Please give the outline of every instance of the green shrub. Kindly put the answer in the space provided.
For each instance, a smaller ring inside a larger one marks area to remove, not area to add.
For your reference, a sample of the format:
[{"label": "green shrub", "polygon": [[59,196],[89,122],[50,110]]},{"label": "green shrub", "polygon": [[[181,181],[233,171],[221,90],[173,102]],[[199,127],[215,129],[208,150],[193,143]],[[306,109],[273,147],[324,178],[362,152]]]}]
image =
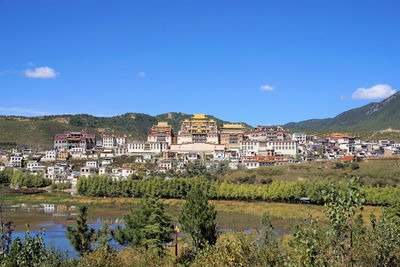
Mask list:
[{"label": "green shrub", "polygon": [[359,164],[355,163],[354,162],[351,166],[352,171],[353,170],[356,170],[360,168]]}]

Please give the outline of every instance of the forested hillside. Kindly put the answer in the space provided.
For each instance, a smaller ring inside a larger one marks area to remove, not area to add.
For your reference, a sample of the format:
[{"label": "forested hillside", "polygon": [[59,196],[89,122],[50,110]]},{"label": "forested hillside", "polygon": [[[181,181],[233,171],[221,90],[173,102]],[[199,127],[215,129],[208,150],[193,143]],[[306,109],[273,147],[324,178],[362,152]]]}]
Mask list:
[{"label": "forested hillside", "polygon": [[344,112],[333,118],[321,119],[313,119],[297,122],[298,123],[292,122],[287,124],[283,127],[290,129],[307,130],[342,130],[359,131],[382,130],[390,128],[400,130],[400,92],[398,92],[378,103],[370,103],[364,106]]},{"label": "forested hillside", "polygon": [[[52,147],[54,135],[68,130],[72,131],[86,129],[90,132],[96,134],[98,138],[104,135],[113,135],[126,137],[130,140],[145,140],[151,127],[159,121],[166,121],[173,127],[175,134],[179,131],[182,121],[191,117],[191,114],[177,113],[169,113],[153,116],[141,113],[127,113],[122,115],[110,117],[98,117],[86,114],[45,116],[35,117],[0,116],[0,144],[13,143],[40,149]],[[216,121],[219,126],[226,121],[207,115],[207,117]],[[246,125],[249,129],[251,126]]]}]

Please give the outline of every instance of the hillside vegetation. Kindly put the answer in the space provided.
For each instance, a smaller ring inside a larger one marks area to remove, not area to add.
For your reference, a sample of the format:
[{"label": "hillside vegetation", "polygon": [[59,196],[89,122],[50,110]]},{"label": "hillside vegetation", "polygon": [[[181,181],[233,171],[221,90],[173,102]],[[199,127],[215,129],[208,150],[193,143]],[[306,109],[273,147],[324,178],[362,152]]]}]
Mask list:
[{"label": "hillside vegetation", "polygon": [[400,159],[396,158],[389,158],[385,159],[370,159],[352,163],[348,162],[334,161],[325,161],[307,162],[299,164],[282,165],[276,166],[262,167],[255,169],[230,171],[217,177],[219,181],[226,181],[234,183],[259,184],[268,184],[274,181],[284,181],[321,180],[327,179],[331,180],[344,179],[352,177],[359,177],[363,184],[375,186],[396,185],[400,185]]},{"label": "hillside vegetation", "polygon": [[297,122],[298,123],[292,122],[287,124],[283,127],[290,129],[306,130],[309,129],[332,130],[366,131],[377,130],[382,130],[390,128],[400,130],[400,91],[382,101],[377,103],[371,103],[358,108],[347,111],[340,114],[333,118],[321,119],[313,119]]},{"label": "hillside vegetation", "polygon": [[[53,141],[55,134],[65,131],[79,131],[86,128],[91,133],[95,133],[98,138],[104,135],[113,135],[126,137],[130,140],[146,140],[147,134],[153,125],[157,124],[158,121],[166,121],[173,127],[175,134],[179,131],[182,121],[186,119],[190,119],[191,114],[177,113],[170,113],[153,116],[147,114],[137,113],[127,113],[122,115],[110,117],[98,117],[86,114],[70,115],[59,115],[34,117],[0,116],[0,148],[8,148],[10,142],[19,145],[25,145],[32,148],[38,149],[49,148],[53,146]],[[207,115],[207,117],[216,121],[219,126],[226,122],[220,119]],[[250,125],[245,126],[250,129]]]}]

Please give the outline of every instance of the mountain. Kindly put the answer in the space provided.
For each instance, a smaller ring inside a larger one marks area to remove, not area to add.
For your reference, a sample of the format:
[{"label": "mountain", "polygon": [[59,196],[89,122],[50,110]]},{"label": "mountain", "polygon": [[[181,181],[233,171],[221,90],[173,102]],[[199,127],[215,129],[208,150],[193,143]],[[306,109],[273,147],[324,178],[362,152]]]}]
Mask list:
[{"label": "mountain", "polygon": [[353,109],[342,113],[333,118],[321,119],[314,119],[297,122],[291,122],[284,125],[284,128],[288,129],[305,130],[335,130],[358,131],[382,130],[390,128],[393,129],[400,129],[400,91],[382,101],[377,103],[376,102],[368,104],[359,108]]},{"label": "mountain", "polygon": [[[86,114],[45,116],[35,117],[7,116],[0,116],[0,148],[9,147],[15,145],[24,145],[36,149],[44,149],[52,147],[55,134],[67,131],[79,131],[86,128],[89,133],[95,133],[98,139],[105,135],[125,136],[130,140],[146,140],[147,134],[153,125],[157,124],[158,121],[167,121],[173,128],[177,135],[183,120],[191,118],[192,114],[176,113],[168,113],[155,116],[139,113],[127,113],[122,115],[110,117],[98,117]],[[210,119],[214,119],[219,126],[227,122],[209,115],[206,116]],[[250,129],[250,125],[245,124],[246,127]]]}]

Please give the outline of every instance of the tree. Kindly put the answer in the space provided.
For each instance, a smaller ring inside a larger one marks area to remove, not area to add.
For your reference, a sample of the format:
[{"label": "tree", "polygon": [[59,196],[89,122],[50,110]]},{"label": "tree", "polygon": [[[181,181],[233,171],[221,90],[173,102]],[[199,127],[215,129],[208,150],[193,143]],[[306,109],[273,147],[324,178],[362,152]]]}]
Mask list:
[{"label": "tree", "polygon": [[88,227],[87,223],[87,216],[88,214],[86,205],[79,208],[79,214],[76,220],[75,225],[67,227],[66,235],[74,249],[82,256],[86,253],[91,251],[91,244],[95,238],[95,230]]},{"label": "tree", "polygon": [[193,177],[198,176],[207,172],[206,166],[202,165],[201,161],[197,159],[193,162],[189,162],[185,165],[185,169],[189,177]]},{"label": "tree", "polygon": [[384,208],[381,215],[378,220],[373,213],[370,217],[370,222],[372,227],[368,236],[368,254],[372,256],[375,263],[380,266],[399,266],[400,262],[400,228],[395,222],[391,221],[388,217],[387,211]]},{"label": "tree", "polygon": [[196,254],[199,249],[203,248],[206,243],[210,245],[215,245],[218,235],[217,227],[215,222],[217,213],[213,205],[209,205],[207,197],[198,187],[195,187],[188,193],[187,200],[183,206],[181,212],[179,216],[179,221],[181,225],[183,231],[188,232],[193,242]]},{"label": "tree", "polygon": [[313,219],[309,213],[307,217],[303,223],[296,225],[295,231],[293,235],[293,240],[289,244],[294,250],[297,255],[297,266],[326,266],[323,255],[325,248],[323,240],[319,232],[320,232],[318,221]]},{"label": "tree", "polygon": [[400,220],[400,190],[397,190],[394,194],[389,204],[388,211],[388,217],[391,219],[396,220]]},{"label": "tree", "polygon": [[359,183],[359,179],[353,178],[341,188],[340,186],[332,184],[328,189],[323,191],[323,196],[326,208],[325,213],[329,220],[330,224],[330,228],[327,233],[330,239],[330,243],[332,255],[335,262],[333,263],[345,266],[349,265],[353,266],[354,262],[354,250],[356,235],[362,227],[362,219],[361,217],[362,205],[365,201],[365,194]]},{"label": "tree", "polygon": [[170,217],[164,210],[164,206],[162,202],[157,199],[145,196],[141,201],[139,207],[131,212],[131,214],[124,215],[125,228],[118,227],[118,229],[115,238],[118,243],[122,245],[137,246],[145,246],[146,250],[150,246],[154,246],[162,249],[164,243],[172,242],[173,226]]},{"label": "tree", "polygon": [[263,213],[260,221],[261,225],[261,229],[260,234],[258,241],[258,243],[262,246],[269,246],[273,244],[273,227],[270,219],[270,215],[268,212],[264,212],[266,213]]},{"label": "tree", "polygon": [[2,266],[42,266],[45,261],[49,258],[44,242],[43,237],[43,232],[39,232],[36,236],[31,236],[29,230],[25,232],[25,237],[23,241],[17,236],[12,243],[10,251]]},{"label": "tree", "polygon": [[11,221],[5,222],[3,224],[2,217],[2,209],[0,204],[0,264],[2,263],[7,256],[8,252],[9,253],[12,242],[12,234],[13,230]]}]

